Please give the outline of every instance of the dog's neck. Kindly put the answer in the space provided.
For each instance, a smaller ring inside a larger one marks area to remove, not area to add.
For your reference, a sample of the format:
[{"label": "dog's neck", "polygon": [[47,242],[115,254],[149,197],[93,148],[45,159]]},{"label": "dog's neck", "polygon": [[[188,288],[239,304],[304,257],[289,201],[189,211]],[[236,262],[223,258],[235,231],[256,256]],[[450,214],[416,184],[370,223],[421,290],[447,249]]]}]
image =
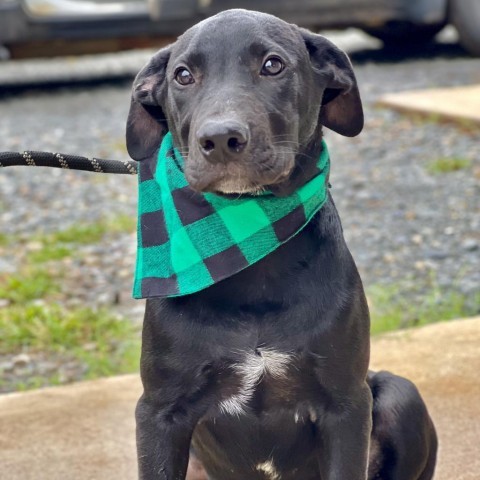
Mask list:
[{"label": "dog's neck", "polygon": [[[298,300],[297,294],[310,296],[315,294],[310,290],[318,288],[313,284],[316,280],[313,274],[319,268],[328,270],[331,264],[340,256],[350,255],[344,241],[341,223],[331,195],[322,208],[312,219],[306,227],[288,242],[262,260],[235,275],[194,294],[163,300],[179,307],[189,305],[190,311],[196,311],[208,321],[208,311],[212,308],[216,310],[223,309],[226,317],[232,312],[240,311],[260,317],[266,313],[273,314],[287,309]],[[291,277],[293,282],[285,282],[285,277]],[[308,286],[305,291],[303,283]],[[337,274],[333,271],[332,276]]]}]

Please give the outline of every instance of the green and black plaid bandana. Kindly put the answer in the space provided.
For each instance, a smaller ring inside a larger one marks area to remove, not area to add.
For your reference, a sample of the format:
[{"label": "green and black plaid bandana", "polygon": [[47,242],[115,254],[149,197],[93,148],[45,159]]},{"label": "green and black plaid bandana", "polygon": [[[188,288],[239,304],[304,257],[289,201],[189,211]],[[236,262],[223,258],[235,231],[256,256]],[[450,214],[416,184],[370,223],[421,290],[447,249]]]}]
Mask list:
[{"label": "green and black plaid bandana", "polygon": [[183,172],[184,159],[174,147],[170,132],[163,139],[156,162],[141,162],[139,174],[139,187],[137,249],[137,258],[133,294],[134,298],[167,297],[186,295],[199,291],[235,274],[260,260],[298,233],[324,204],[327,198],[327,183],[329,168],[329,156],[325,142],[317,166],[320,173],[288,197],[280,198],[268,192],[258,196],[243,195],[233,200],[210,193],[200,194],[193,191],[189,186]]}]

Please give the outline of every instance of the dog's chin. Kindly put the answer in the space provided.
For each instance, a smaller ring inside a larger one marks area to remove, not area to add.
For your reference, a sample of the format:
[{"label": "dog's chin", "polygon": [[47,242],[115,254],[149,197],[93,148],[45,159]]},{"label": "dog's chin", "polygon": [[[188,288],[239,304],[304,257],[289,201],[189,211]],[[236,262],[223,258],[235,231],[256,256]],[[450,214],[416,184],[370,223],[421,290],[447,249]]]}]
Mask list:
[{"label": "dog's chin", "polygon": [[248,179],[243,179],[242,177],[232,178],[224,178],[213,184],[211,188],[212,192],[222,195],[246,195],[257,196],[262,194],[266,191],[275,190],[276,186],[285,184],[288,180],[292,170],[291,166],[274,176],[270,175],[266,178],[263,178],[259,175],[254,175],[255,181]]},{"label": "dog's chin", "polygon": [[[212,193],[231,197],[244,195],[255,196],[261,195],[272,187],[288,182],[295,165],[295,157],[291,155],[287,156],[279,155],[270,161],[268,166],[266,161],[261,162],[253,168],[244,162],[226,161],[219,165],[212,165],[207,163],[202,159],[197,159],[191,156],[186,161],[185,176],[192,189],[200,193]],[[252,163],[254,159],[249,159]]]},{"label": "dog's chin", "polygon": [[261,195],[266,189],[266,187],[262,185],[254,185],[231,180],[225,180],[220,182],[212,187],[212,192],[216,194],[230,196],[250,195],[254,196],[257,195]]}]

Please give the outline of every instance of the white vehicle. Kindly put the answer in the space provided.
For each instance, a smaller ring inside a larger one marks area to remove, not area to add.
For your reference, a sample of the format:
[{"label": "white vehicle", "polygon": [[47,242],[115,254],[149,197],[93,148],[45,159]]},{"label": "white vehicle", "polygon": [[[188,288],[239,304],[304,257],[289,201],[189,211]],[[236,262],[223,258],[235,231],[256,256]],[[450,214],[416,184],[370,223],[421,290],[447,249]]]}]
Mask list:
[{"label": "white vehicle", "polygon": [[314,29],[357,27],[380,39],[388,46],[420,46],[429,41],[447,24],[453,24],[458,30],[460,42],[471,54],[480,56],[480,0],[166,0],[0,0],[0,44],[7,48],[28,43],[55,40],[97,40],[110,38],[176,36],[201,19],[229,8],[244,8],[269,12],[294,23]]}]

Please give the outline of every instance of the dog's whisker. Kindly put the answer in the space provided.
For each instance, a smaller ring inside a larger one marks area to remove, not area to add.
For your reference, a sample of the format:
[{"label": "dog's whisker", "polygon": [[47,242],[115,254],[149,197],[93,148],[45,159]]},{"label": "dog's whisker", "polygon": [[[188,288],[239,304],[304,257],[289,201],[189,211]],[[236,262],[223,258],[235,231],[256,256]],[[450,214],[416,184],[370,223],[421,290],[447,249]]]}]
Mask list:
[{"label": "dog's whisker", "polygon": [[279,138],[287,138],[285,137],[291,138],[292,135],[290,134],[276,134],[278,135],[274,135],[273,134],[272,139]]},{"label": "dog's whisker", "polygon": [[291,145],[298,146],[302,145],[298,142],[290,140],[277,140],[279,141],[275,141],[271,144],[274,146],[281,145],[279,146],[286,145]]}]

